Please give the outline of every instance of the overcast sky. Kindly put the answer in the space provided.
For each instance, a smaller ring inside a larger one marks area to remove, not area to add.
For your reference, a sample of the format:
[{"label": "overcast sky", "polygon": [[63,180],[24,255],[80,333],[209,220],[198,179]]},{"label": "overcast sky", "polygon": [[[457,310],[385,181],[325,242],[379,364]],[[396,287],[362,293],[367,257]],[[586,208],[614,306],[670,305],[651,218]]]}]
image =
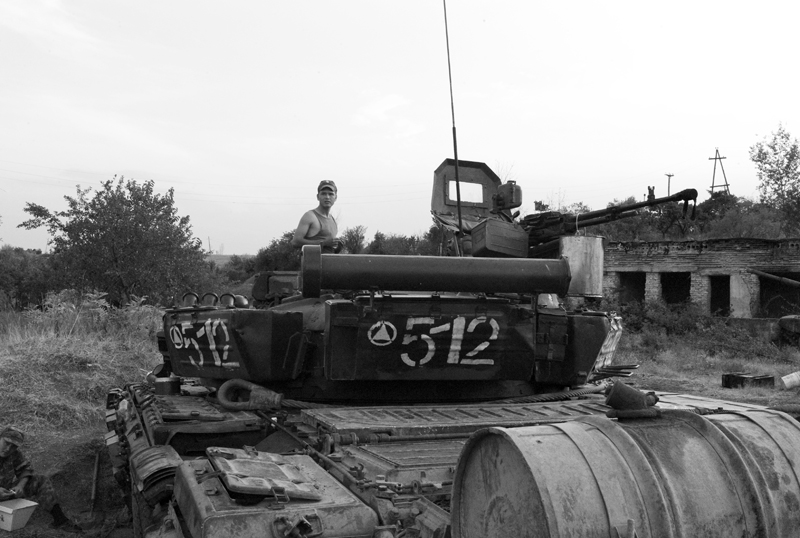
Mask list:
[{"label": "overcast sky", "polygon": [[[56,210],[67,208],[62,197],[120,175],[140,181],[153,180],[159,193],[173,188],[179,214],[190,216],[194,234],[213,250],[227,254],[253,254],[286,231],[295,228],[303,211],[316,206],[316,186],[322,178],[336,181],[340,197],[333,211],[341,229],[364,224],[369,239],[378,231],[411,235],[428,228],[433,169],[453,154],[443,5],[437,0],[369,1],[72,1],[1,0],[0,13],[0,244],[47,249],[47,232],[17,229],[28,201]],[[794,136],[800,136],[798,2],[605,2],[589,1],[555,2],[450,0],[447,4],[459,158],[487,163],[502,178],[515,180],[523,189],[523,214],[533,211],[534,199],[562,205],[581,201],[595,210],[632,195],[641,199],[653,184],[659,197],[667,194],[667,173],[672,173],[671,193],[692,186],[708,197],[717,147],[733,194],[756,198],[757,182],[747,149],[782,125]]]}]

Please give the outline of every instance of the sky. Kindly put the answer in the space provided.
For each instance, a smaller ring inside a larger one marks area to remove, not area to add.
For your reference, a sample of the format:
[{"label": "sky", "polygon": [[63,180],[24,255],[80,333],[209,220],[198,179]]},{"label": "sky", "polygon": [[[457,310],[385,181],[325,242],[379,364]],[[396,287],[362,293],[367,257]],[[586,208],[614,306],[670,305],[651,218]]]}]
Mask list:
[{"label": "sky", "polygon": [[[29,201],[56,211],[66,209],[64,197],[120,176],[141,182],[152,180],[158,193],[173,189],[178,214],[189,215],[193,233],[211,251],[224,254],[253,254],[296,226],[303,212],[316,206],[316,185],[325,178],[337,182],[340,197],[332,210],[341,230],[361,224],[370,240],[376,232],[416,235],[429,228],[433,171],[454,152],[443,2],[431,0],[308,1],[96,0],[2,0],[0,12],[0,244],[48,250],[47,230],[21,230]],[[535,199],[555,206],[582,203],[596,210],[631,196],[642,199],[652,185],[658,197],[695,187],[707,199],[715,164],[721,162],[732,194],[756,200],[758,182],[748,149],[783,125],[794,137],[800,136],[797,20],[800,7],[796,2],[690,1],[653,2],[576,0],[571,2],[450,0],[446,5],[459,159],[486,162],[502,179],[516,181],[523,191],[522,215],[533,212]],[[718,164],[715,184],[724,183]],[[713,161],[717,148],[724,161]]]}]

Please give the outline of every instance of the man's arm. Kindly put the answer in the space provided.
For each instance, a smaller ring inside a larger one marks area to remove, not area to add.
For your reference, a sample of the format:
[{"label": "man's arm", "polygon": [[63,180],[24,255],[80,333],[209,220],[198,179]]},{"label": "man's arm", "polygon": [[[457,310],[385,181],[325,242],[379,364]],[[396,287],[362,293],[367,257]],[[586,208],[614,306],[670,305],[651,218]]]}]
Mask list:
[{"label": "man's arm", "polygon": [[17,483],[11,490],[14,494],[15,497],[20,498],[22,497],[25,487],[30,477],[26,476],[21,478]]},{"label": "man's arm", "polygon": [[318,244],[320,241],[312,241],[305,239],[313,222],[313,215],[310,215],[310,212],[306,212],[302,217],[296,229],[291,243],[294,248],[302,248],[303,245],[308,244]]},{"label": "man's arm", "polygon": [[33,472],[33,468],[30,462],[18,448],[14,454],[13,462],[15,475],[17,478],[17,482],[11,489],[15,497],[21,497],[23,493],[25,486]]}]

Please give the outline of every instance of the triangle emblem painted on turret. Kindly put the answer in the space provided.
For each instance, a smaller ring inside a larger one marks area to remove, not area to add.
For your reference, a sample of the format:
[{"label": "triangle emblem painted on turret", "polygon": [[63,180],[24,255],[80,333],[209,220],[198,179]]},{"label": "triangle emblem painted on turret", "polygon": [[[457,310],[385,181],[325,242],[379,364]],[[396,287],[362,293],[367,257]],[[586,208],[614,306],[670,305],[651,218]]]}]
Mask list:
[{"label": "triangle emblem painted on turret", "polygon": [[368,338],[373,345],[380,346],[385,346],[391,344],[395,339],[397,335],[397,330],[395,326],[389,322],[383,321],[382,320],[375,323],[368,331]]}]

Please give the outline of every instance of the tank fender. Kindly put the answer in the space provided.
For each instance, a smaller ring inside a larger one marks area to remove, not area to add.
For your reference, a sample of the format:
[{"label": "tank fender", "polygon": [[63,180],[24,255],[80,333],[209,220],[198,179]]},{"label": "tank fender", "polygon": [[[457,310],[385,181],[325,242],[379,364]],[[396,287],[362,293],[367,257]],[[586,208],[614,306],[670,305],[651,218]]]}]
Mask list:
[{"label": "tank fender", "polygon": [[147,503],[152,507],[161,502],[169,499],[172,493],[176,468],[183,462],[174,447],[167,445],[159,445],[146,448],[138,451],[131,456],[130,461],[131,476],[134,487],[141,493]]},{"label": "tank fender", "polygon": [[[224,408],[232,410],[265,410],[279,408],[283,399],[283,395],[251,382],[240,379],[232,379],[223,383],[218,390],[217,394],[219,402]],[[234,401],[233,397],[236,390],[249,391],[249,397],[247,401]]]}]

